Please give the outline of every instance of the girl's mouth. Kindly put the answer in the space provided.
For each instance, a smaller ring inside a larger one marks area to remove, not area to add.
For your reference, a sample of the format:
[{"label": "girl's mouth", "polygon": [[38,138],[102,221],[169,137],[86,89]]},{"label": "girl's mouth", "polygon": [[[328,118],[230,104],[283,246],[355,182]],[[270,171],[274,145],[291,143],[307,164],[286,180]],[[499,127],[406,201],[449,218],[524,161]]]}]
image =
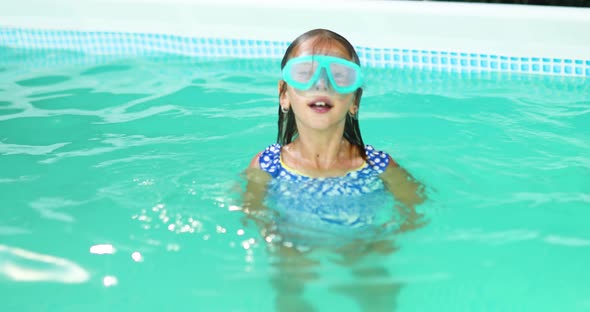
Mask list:
[{"label": "girl's mouth", "polygon": [[324,113],[329,111],[333,106],[331,102],[328,98],[317,98],[307,104],[309,107],[316,112],[320,113]]}]

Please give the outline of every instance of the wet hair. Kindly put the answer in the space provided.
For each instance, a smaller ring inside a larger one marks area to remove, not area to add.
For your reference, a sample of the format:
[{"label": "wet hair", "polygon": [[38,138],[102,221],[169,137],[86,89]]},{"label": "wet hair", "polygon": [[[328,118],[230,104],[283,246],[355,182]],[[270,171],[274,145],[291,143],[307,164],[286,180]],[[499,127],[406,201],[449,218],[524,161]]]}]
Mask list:
[{"label": "wet hair", "polygon": [[[340,44],[346,50],[353,62],[360,66],[360,60],[354,48],[347,39],[332,31],[324,29],[315,29],[304,33],[295,39],[288,47],[281,62],[281,69],[283,69],[287,62],[292,56],[293,51],[302,43],[309,40],[315,40],[316,46],[321,47],[334,43]],[[288,113],[283,113],[279,104],[278,111],[278,128],[277,143],[284,145],[291,143],[298,134],[294,114],[290,106]],[[358,109],[356,116],[346,115],[344,131],[343,137],[352,145],[357,147],[361,157],[366,160],[366,155],[365,146],[360,131],[358,119]],[[358,88],[355,92],[355,105],[360,109],[360,100],[363,92],[362,88]],[[279,93],[279,99],[286,91],[287,83],[284,82]]]}]

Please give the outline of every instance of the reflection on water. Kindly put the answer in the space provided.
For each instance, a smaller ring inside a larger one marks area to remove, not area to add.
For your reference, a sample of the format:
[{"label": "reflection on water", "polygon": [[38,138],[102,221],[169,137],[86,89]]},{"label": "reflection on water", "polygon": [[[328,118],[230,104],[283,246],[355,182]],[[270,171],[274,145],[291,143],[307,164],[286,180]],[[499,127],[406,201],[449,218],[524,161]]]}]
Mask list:
[{"label": "reflection on water", "polygon": [[4,245],[0,245],[0,276],[4,276],[14,281],[25,282],[47,282],[70,283],[85,283],[89,278],[89,273],[83,268],[77,264],[69,260],[49,255],[37,253],[23,249],[8,246]]},{"label": "reflection on water", "polygon": [[[392,274],[390,263],[399,247],[395,245],[396,234],[422,227],[426,224],[422,215],[416,214],[414,206],[401,208],[402,204],[394,199],[378,181],[373,181],[376,185],[372,192],[362,193],[344,189],[347,193],[334,195],[318,192],[318,188],[334,189],[334,184],[354,183],[358,178],[350,176],[331,179],[307,180],[303,182],[271,180],[260,170],[247,169],[243,177],[247,179],[240,203],[245,220],[253,221],[263,237],[273,270],[270,276],[276,311],[315,311],[319,308],[309,300],[305,290],[316,283],[322,285],[332,294],[343,296],[356,303],[361,311],[395,311],[398,294],[403,286]],[[339,278],[326,279],[322,273],[336,270],[343,271]],[[406,212],[410,212],[418,218],[409,218]]]},{"label": "reflection on water", "polygon": [[[404,284],[396,281],[387,264],[396,249],[393,240],[362,241],[358,240],[337,249],[320,251],[312,250],[302,251],[295,247],[283,244],[270,247],[271,263],[274,269],[269,279],[275,291],[275,306],[278,311],[314,311],[318,309],[306,297],[305,290],[311,284],[320,284],[326,287],[329,292],[346,297],[354,301],[362,311],[395,311],[397,296]],[[343,269],[348,277],[328,280],[322,277],[322,273],[333,270],[334,266]]]}]

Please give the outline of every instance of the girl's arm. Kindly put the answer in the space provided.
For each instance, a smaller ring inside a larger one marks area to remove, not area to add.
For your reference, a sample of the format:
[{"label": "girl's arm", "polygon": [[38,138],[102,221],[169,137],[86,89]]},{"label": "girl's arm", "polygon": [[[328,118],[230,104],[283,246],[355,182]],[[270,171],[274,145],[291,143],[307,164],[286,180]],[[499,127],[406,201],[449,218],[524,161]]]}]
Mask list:
[{"label": "girl's arm", "polygon": [[398,164],[389,155],[389,164],[385,171],[381,176],[385,186],[389,192],[391,192],[394,197],[399,203],[395,207],[404,219],[404,223],[400,225],[399,231],[403,232],[415,229],[425,225],[422,215],[416,212],[415,207],[425,201],[426,197],[424,193],[424,186],[418,181],[408,172]]},{"label": "girl's arm", "polygon": [[269,174],[261,170],[259,164],[259,157],[261,153],[258,153],[252,160],[249,166],[244,173],[247,180],[247,184],[245,192],[243,194],[243,211],[249,219],[253,220],[260,226],[265,227],[264,224],[259,224],[265,219],[258,216],[266,210],[266,208],[263,203],[266,192],[267,185],[271,178]]},{"label": "girl's arm", "polygon": [[423,192],[424,186],[389,156],[389,164],[382,176],[382,178],[387,188],[397,200],[407,206],[414,206],[422,203],[426,199]]}]

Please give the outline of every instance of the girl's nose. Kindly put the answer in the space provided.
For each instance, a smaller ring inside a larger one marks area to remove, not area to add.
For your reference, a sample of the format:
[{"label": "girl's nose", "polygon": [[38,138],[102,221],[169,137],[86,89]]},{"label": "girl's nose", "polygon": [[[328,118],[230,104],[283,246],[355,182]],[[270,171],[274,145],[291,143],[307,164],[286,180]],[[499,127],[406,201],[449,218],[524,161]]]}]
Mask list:
[{"label": "girl's nose", "polygon": [[331,89],[331,87],[326,70],[325,68],[322,68],[320,74],[320,75],[314,86],[314,89],[319,90],[326,90]]}]

